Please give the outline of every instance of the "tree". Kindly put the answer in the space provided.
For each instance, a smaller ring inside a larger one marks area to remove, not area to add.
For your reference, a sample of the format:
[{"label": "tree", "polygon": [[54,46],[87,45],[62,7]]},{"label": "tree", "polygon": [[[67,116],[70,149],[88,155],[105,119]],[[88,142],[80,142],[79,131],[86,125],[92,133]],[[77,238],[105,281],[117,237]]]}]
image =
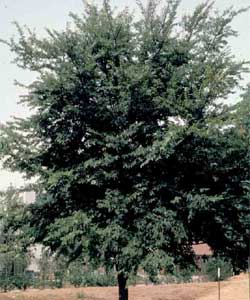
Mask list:
[{"label": "tree", "polygon": [[230,26],[232,19],[245,10],[234,11],[230,9],[220,13],[214,11],[211,3],[207,2],[198,6],[191,16],[185,16],[177,22],[178,0],[169,0],[159,15],[156,1],[150,0],[145,8],[140,1],[141,18],[137,22],[127,9],[119,13],[113,11],[109,3],[105,0],[101,9],[87,3],[83,17],[71,14],[73,22],[63,32],[47,29],[47,38],[38,38],[34,32],[16,25],[20,38],[5,42],[16,55],[15,63],[22,68],[37,72],[38,78],[28,87],[28,94],[22,97],[21,101],[30,107],[33,113],[29,118],[13,120],[1,129],[2,159],[6,168],[25,173],[27,178],[36,177],[38,194],[36,203],[29,206],[27,219],[35,242],[41,242],[53,250],[68,256],[71,261],[84,254],[95,266],[101,265],[109,269],[116,269],[118,279],[120,300],[128,299],[127,278],[141,267],[153,277],[160,269],[171,273],[176,263],[184,267],[193,263],[192,243],[201,240],[211,245],[217,255],[229,257],[237,268],[246,268],[247,244],[247,200],[243,184],[249,176],[248,148],[245,136],[239,134],[236,126],[225,126],[232,120],[227,100],[228,96],[239,86],[242,74],[246,69],[245,63],[236,61],[230,50],[228,39],[238,34]]}]

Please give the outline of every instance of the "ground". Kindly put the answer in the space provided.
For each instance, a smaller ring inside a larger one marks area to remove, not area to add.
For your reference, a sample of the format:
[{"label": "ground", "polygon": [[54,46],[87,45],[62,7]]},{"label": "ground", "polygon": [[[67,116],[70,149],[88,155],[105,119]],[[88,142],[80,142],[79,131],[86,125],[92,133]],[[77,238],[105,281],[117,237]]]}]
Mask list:
[{"label": "ground", "polygon": [[[168,285],[154,286],[142,286],[130,287],[129,292],[129,296],[130,300],[217,300],[218,296],[217,283],[193,283],[191,284]],[[25,292],[20,292],[0,293],[0,300],[76,300],[80,299],[89,300],[117,300],[117,288],[113,288],[74,288],[35,290],[29,290]],[[240,275],[222,283],[221,286],[221,300],[249,300],[248,278],[248,275]]]}]

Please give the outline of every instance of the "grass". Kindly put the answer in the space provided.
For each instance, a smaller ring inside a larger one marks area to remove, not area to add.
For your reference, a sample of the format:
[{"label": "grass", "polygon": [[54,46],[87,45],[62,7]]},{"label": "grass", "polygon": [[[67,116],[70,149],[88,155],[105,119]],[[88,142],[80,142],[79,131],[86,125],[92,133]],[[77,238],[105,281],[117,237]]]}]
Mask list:
[{"label": "grass", "polygon": [[86,299],[86,295],[82,292],[78,292],[76,296],[77,299]]},{"label": "grass", "polygon": [[16,300],[24,300],[24,297],[21,295],[17,295],[16,298]]}]

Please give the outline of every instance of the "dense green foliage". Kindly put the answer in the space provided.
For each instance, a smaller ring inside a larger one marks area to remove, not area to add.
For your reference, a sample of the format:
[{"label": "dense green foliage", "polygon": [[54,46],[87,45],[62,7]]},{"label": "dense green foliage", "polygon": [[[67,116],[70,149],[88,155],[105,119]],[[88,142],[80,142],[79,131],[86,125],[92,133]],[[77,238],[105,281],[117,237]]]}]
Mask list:
[{"label": "dense green foliage", "polygon": [[73,260],[82,254],[96,266],[105,266],[106,270],[115,268],[122,275],[120,283],[140,267],[154,277],[161,268],[172,273],[177,263],[183,267],[193,263],[192,242],[205,241],[219,254],[232,259],[233,264],[239,268],[246,268],[247,246],[248,199],[244,187],[249,179],[249,141],[228,107],[226,99],[240,83],[241,75],[245,68],[244,62],[237,62],[230,52],[228,39],[237,35],[230,25],[232,19],[244,10],[236,12],[230,9],[220,13],[214,12],[211,3],[200,4],[192,15],[183,17],[179,23],[176,18],[179,0],[170,0],[158,15],[156,1],[150,0],[146,8],[140,4],[141,18],[137,22],[127,10],[118,14],[113,12],[107,0],[101,9],[88,4],[82,17],[72,14],[72,24],[62,32],[47,29],[47,38],[38,38],[35,33],[17,26],[19,38],[6,42],[16,55],[16,63],[22,68],[37,72],[37,78],[28,88],[28,94],[22,97],[22,101],[32,109],[33,115],[25,119],[16,119],[1,129],[1,154],[5,167],[24,173],[28,178],[37,177],[37,202],[29,207],[27,218],[34,241],[43,243]]},{"label": "dense green foliage", "polygon": [[83,286],[91,286],[89,287],[98,286],[116,286],[117,284],[117,280],[114,272],[100,272],[100,270],[90,270],[86,268],[84,270],[83,266],[73,262],[69,267],[66,279],[67,279],[68,282],[76,287]]}]

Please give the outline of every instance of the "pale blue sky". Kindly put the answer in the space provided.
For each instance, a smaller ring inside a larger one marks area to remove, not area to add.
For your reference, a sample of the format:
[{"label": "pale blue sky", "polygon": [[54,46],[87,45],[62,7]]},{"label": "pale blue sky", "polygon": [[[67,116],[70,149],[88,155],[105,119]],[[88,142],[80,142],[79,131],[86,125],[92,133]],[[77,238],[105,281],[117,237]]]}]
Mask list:
[{"label": "pale blue sky", "polygon": [[[58,29],[63,28],[69,19],[68,15],[69,11],[80,13],[83,9],[82,0],[42,0],[38,1],[30,0],[0,0],[0,39],[8,39],[15,33],[15,29],[11,22],[18,21],[21,25],[26,24],[31,28],[42,34],[44,33],[43,28],[46,27]],[[18,96],[24,92],[13,84],[15,79],[22,82],[27,83],[31,82],[34,78],[34,74],[19,69],[14,65],[10,63],[12,58],[9,49],[4,45],[0,43],[0,86],[1,90],[0,103],[0,123],[9,120],[11,116],[26,116],[27,112],[24,107],[17,105]],[[241,59],[250,60],[250,12],[247,12],[235,19],[233,23],[234,28],[239,32],[239,37],[231,41],[232,49],[237,58]],[[11,183],[14,185],[19,185],[24,183],[20,176],[16,174],[11,174],[5,171],[0,171],[0,189],[4,188]],[[232,5],[236,7],[245,7],[250,4],[250,0],[215,0],[215,7],[222,10]],[[182,0],[179,12],[183,14],[191,11],[195,6],[201,2],[200,0]],[[123,8],[127,6],[132,10],[136,8],[135,0],[113,0],[112,3],[119,8]],[[250,82],[250,75],[245,75],[245,82]],[[96,0],[95,3],[101,3],[103,0]]]}]

